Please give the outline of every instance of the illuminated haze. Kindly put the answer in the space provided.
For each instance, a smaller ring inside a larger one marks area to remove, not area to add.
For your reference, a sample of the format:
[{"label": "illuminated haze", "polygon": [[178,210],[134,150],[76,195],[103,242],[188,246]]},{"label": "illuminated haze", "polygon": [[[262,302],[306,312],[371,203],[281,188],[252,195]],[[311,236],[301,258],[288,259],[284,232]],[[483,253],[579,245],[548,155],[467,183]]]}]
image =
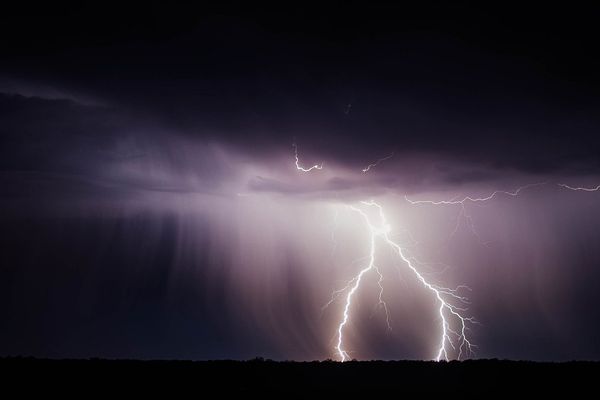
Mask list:
[{"label": "illuminated haze", "polygon": [[[208,14],[198,25],[154,39],[126,31],[101,46],[49,41],[58,51],[50,56],[13,50],[0,79],[2,266],[0,272],[1,311],[5,324],[0,331],[0,354],[62,357],[235,358],[262,357],[303,360],[336,358],[336,335],[345,302],[341,296],[325,308],[335,290],[343,288],[368,262],[370,236],[360,215],[347,206],[373,200],[384,207],[393,238],[422,263],[420,271],[434,283],[450,287],[468,285],[469,314],[479,320],[470,333],[478,357],[554,360],[600,359],[598,312],[600,192],[574,191],[562,186],[594,188],[600,183],[597,130],[600,124],[592,99],[597,87],[539,72],[538,57],[551,57],[543,50],[531,59],[496,49],[506,44],[493,35],[485,44],[456,39],[450,25],[423,34],[421,27],[370,38],[370,42],[322,31],[323,40],[244,17]],[[358,291],[344,335],[349,357],[361,359],[434,359],[441,331],[436,302],[392,251],[379,246],[377,266],[385,274],[384,295],[392,330],[387,329],[385,310],[378,303],[377,275],[367,276]],[[534,182],[515,197],[501,193],[486,202],[442,205],[413,202],[485,197],[497,190],[509,191]],[[551,64],[557,73],[569,74],[571,64]],[[298,170],[295,155],[303,167],[322,166],[307,172]],[[430,75],[424,66],[436,65]],[[220,39],[206,39],[209,31]]]}]

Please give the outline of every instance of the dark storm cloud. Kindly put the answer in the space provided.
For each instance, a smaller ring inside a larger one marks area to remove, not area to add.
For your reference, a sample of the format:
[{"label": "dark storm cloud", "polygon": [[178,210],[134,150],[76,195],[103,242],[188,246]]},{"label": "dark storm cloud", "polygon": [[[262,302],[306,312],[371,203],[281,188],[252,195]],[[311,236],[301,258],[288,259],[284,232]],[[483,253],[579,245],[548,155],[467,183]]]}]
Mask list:
[{"label": "dark storm cloud", "polygon": [[[4,75],[102,99],[118,108],[145,118],[150,114],[155,122],[191,136],[216,140],[255,155],[268,155],[287,147],[295,136],[306,153],[359,167],[394,149],[400,156],[416,153],[432,153],[495,169],[515,169],[536,174],[566,169],[584,173],[598,172],[598,86],[594,76],[599,59],[589,48],[594,30],[584,13],[548,9],[540,18],[529,19],[539,12],[524,10],[519,18],[505,19],[502,11],[438,6],[424,10],[409,8],[361,8],[353,5],[322,10],[322,18],[309,25],[303,19],[316,16],[283,12],[241,14],[224,10],[198,10],[197,16],[180,24],[170,21],[170,12],[158,6],[148,9],[140,26],[129,27],[127,10],[114,20],[116,25],[81,27],[96,9],[74,10],[76,16],[57,31],[50,30],[42,48],[35,36],[23,36],[24,47],[3,43],[10,50],[3,69]],[[71,25],[82,29],[82,39],[64,35]],[[582,22],[555,30],[554,20]],[[52,19],[36,22],[45,27]],[[51,55],[39,49],[53,49]]]},{"label": "dark storm cloud", "polygon": [[[48,204],[54,205],[53,201],[70,201],[98,196],[108,200],[124,195],[130,197],[143,192],[233,194],[244,190],[290,194],[334,195],[351,196],[363,191],[374,193],[386,190],[417,191],[445,185],[458,185],[496,180],[499,174],[486,165],[478,166],[468,162],[460,162],[453,156],[408,153],[385,161],[365,174],[360,171],[367,162],[351,161],[342,152],[349,148],[342,144],[336,154],[326,154],[309,144],[300,148],[302,162],[318,162],[317,157],[327,157],[325,175],[302,181],[290,178],[298,173],[293,167],[293,148],[288,144],[266,146],[258,143],[250,136],[244,146],[212,137],[212,131],[179,131],[152,115],[121,110],[105,101],[103,105],[79,103],[71,99],[52,99],[14,94],[0,94],[1,138],[2,192],[14,199],[43,195],[48,197]],[[246,172],[244,165],[248,162],[261,167],[254,172]],[[282,176],[267,176],[281,170],[282,165],[288,172]]]},{"label": "dark storm cloud", "polygon": [[148,118],[144,119],[119,110],[113,106],[83,104],[71,99],[61,99],[0,93],[0,163],[2,184],[0,189],[7,199],[13,198],[46,196],[47,200],[58,199],[69,201],[81,197],[103,196],[107,198],[146,191],[185,193],[207,193],[215,191],[222,179],[231,179],[235,174],[208,142],[192,143],[175,132],[161,129]]},{"label": "dark storm cloud", "polygon": [[[350,190],[355,187],[413,188],[430,184],[467,185],[513,174],[597,174],[600,119],[596,99],[600,91],[593,77],[597,56],[585,50],[594,28],[583,23],[575,29],[554,30],[552,23],[536,19],[533,26],[525,16],[504,20],[502,12],[439,6],[426,10],[398,8],[357,8],[353,6],[323,10],[323,16],[308,28],[303,20],[308,15],[274,11],[266,15],[207,9],[180,23],[171,22],[169,10],[153,7],[131,27],[127,11],[114,18],[110,28],[90,17],[99,10],[83,7],[54,30],[56,18],[34,18],[45,40],[30,32],[1,43],[6,55],[0,87],[7,95],[2,98],[4,169],[76,174],[119,181],[124,185],[162,191],[204,191],[235,172],[223,165],[205,161],[208,153],[196,158],[181,155],[182,142],[169,144],[163,137],[174,132],[192,142],[212,143],[260,163],[291,152],[290,145],[295,139],[305,162],[325,162],[358,171],[393,150],[397,156],[376,169],[368,178],[338,176],[320,187],[295,187],[262,175],[250,178],[250,190],[293,192]],[[120,176],[110,167],[123,168],[125,159],[149,159],[171,170],[170,177],[150,177],[150,171]],[[397,173],[399,160],[421,156],[439,165]],[[549,10],[548,18],[574,19],[582,16]],[[165,158],[148,152],[171,147],[178,147]],[[25,17],[17,13],[2,29],[14,27]],[[181,175],[197,175],[203,184],[181,180]],[[68,33],[74,27],[82,34],[72,38]]]},{"label": "dark storm cloud", "polygon": [[25,97],[32,97],[50,100],[69,100],[75,103],[86,105],[100,105],[99,102],[83,96],[67,92],[58,88],[47,85],[37,83],[23,82],[11,79],[0,78],[0,93],[7,95],[17,95]]}]

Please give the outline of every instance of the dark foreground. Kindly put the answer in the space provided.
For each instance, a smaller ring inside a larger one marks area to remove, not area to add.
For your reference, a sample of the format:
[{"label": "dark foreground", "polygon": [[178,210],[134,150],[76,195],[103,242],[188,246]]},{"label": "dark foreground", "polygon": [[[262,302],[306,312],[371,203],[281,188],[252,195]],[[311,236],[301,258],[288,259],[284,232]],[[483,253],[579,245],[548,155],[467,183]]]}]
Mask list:
[{"label": "dark foreground", "polygon": [[330,396],[335,394],[353,397],[363,394],[388,393],[400,397],[407,393],[475,393],[488,395],[500,393],[514,394],[533,393],[585,393],[596,394],[600,376],[600,362],[541,363],[489,360],[441,363],[410,361],[384,362],[277,362],[257,360],[247,361],[206,361],[202,362],[180,361],[91,360],[51,360],[27,358],[0,358],[0,380],[4,391],[16,389],[19,396],[30,394],[88,396],[102,394],[119,396],[124,394],[181,395],[200,397],[231,394],[270,395],[280,398],[295,397],[313,398]]}]

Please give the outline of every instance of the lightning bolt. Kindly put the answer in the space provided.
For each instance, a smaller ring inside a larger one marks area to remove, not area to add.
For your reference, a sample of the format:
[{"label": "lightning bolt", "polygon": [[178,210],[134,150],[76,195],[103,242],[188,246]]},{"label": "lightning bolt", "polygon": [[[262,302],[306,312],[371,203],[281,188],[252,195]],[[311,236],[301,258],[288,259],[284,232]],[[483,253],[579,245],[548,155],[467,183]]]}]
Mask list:
[{"label": "lightning bolt", "polygon": [[[330,301],[323,306],[323,310],[344,294],[344,305],[341,319],[337,328],[337,342],[335,348],[337,354],[342,362],[351,358],[344,342],[344,331],[350,321],[354,298],[367,276],[375,274],[379,290],[377,306],[384,309],[388,329],[392,329],[389,310],[384,298],[384,276],[376,263],[377,245],[382,244],[393,250],[405,266],[422,286],[438,303],[437,311],[440,321],[440,329],[439,344],[434,357],[435,361],[448,360],[454,357],[459,360],[474,354],[474,350],[477,346],[473,344],[468,334],[470,325],[478,323],[473,317],[467,315],[469,299],[461,294],[461,290],[471,290],[462,284],[454,289],[437,285],[429,281],[418,269],[426,265],[407,254],[407,249],[389,237],[392,229],[386,218],[382,206],[374,201],[362,201],[359,206],[348,205],[349,209],[359,214],[366,224],[369,234],[369,253],[367,263],[343,288],[333,291]],[[500,196],[517,197],[526,189],[546,185],[546,181],[521,186],[512,191],[495,190],[486,196],[480,197],[467,196],[446,200],[413,200],[404,195],[405,200],[412,205],[432,205],[436,206],[453,205],[460,206],[457,223],[451,236],[457,232],[463,220],[472,233],[484,244],[475,229],[473,220],[465,205],[488,202]],[[323,163],[307,168],[300,166],[297,146],[294,142],[296,168],[302,172],[309,172],[315,169],[319,170],[323,169]],[[573,191],[600,192],[600,185],[593,187],[574,187],[560,182],[558,186]],[[379,159],[362,169],[365,174],[380,163],[393,157],[394,152],[387,156]],[[378,215],[378,221],[374,222],[372,217],[366,212],[364,208],[375,208]],[[334,253],[337,246],[333,232]],[[337,225],[337,208],[333,225]]]},{"label": "lightning bolt", "polygon": [[301,166],[299,160],[297,144],[295,142],[291,145],[294,147],[295,153],[295,165],[297,169],[298,170],[306,173],[311,171],[314,170],[322,170],[323,168],[323,163],[319,164],[316,164],[308,168],[305,168]]},{"label": "lightning bolt", "polygon": [[[375,239],[376,235],[373,231],[373,227],[369,225],[369,229],[371,230],[370,241],[370,253],[368,265],[359,272],[349,283],[346,287],[337,292],[340,293],[348,289],[350,289],[347,294],[342,320],[338,327],[338,339],[336,348],[342,362],[347,360],[349,357],[348,353],[343,348],[343,330],[349,320],[349,315],[353,296],[360,286],[362,280],[364,275],[375,268]],[[354,210],[360,212],[357,208],[351,207]]]},{"label": "lightning bolt", "polygon": [[455,289],[437,286],[431,283],[420,273],[415,265],[415,260],[407,256],[404,249],[390,238],[391,227],[388,223],[382,207],[374,201],[368,202],[361,202],[361,206],[376,207],[379,217],[379,224],[374,224],[368,214],[360,208],[353,206],[349,206],[351,210],[355,211],[364,219],[370,234],[369,244],[370,242],[369,262],[345,287],[337,291],[337,294],[347,291],[342,317],[337,330],[337,340],[336,351],[342,362],[348,359],[349,355],[344,345],[344,329],[348,323],[354,295],[358,290],[365,276],[372,271],[377,272],[379,289],[379,300],[386,312],[386,321],[390,330],[391,328],[387,306],[383,300],[383,276],[375,264],[376,258],[376,244],[378,239],[395,251],[404,263],[426,290],[430,291],[439,305],[438,311],[441,321],[441,331],[439,348],[436,353],[435,360],[450,359],[450,347],[457,353],[457,359],[473,354],[473,350],[476,346],[469,340],[467,332],[469,323],[477,323],[474,318],[463,315],[467,310],[468,299],[458,294],[459,290],[467,287],[461,286]]},{"label": "lightning bolt", "polygon": [[405,196],[404,197],[406,201],[412,205],[433,205],[437,206],[444,205],[456,205],[460,206],[460,210],[456,220],[457,220],[456,226],[450,235],[451,238],[457,233],[463,221],[465,225],[481,244],[487,247],[489,243],[484,241],[476,229],[474,222],[466,207],[467,203],[481,203],[490,201],[501,195],[513,197],[518,197],[521,193],[523,191],[530,188],[542,186],[547,184],[547,182],[538,182],[521,186],[512,191],[496,190],[492,192],[488,195],[483,197],[478,197],[466,196],[460,199],[442,200],[437,201],[431,200],[412,200]]},{"label": "lightning bolt", "polygon": [[378,164],[391,158],[394,157],[395,153],[396,152],[392,152],[392,153],[385,157],[378,159],[374,162],[368,165],[364,168],[361,171],[364,173],[368,172],[370,169],[378,165]]},{"label": "lightning bolt", "polygon": [[558,186],[574,191],[580,191],[591,192],[595,192],[600,190],[600,185],[599,185],[595,187],[587,188],[589,187],[576,187],[570,186],[566,184],[558,184]]},{"label": "lightning bolt", "polygon": [[406,196],[404,196],[405,200],[414,205],[419,204],[442,205],[463,205],[468,202],[476,203],[481,202],[485,202],[491,200],[499,195],[505,195],[509,196],[516,197],[524,190],[533,187],[545,185],[548,183],[546,182],[540,182],[536,183],[529,184],[519,187],[513,191],[496,190],[487,196],[483,197],[476,197],[466,196],[459,200],[454,199],[450,200],[433,201],[431,200],[411,200]]},{"label": "lightning bolt", "polygon": [[[455,289],[437,286],[427,281],[415,265],[420,263],[413,258],[407,256],[404,248],[390,238],[391,227],[388,223],[381,206],[373,201],[368,202],[362,201],[361,205],[377,208],[380,219],[379,227],[372,223],[370,217],[361,209],[352,205],[347,206],[353,211],[358,213],[364,220],[369,230],[369,253],[367,265],[342,288],[333,292],[330,301],[322,308],[325,309],[344,293],[346,293],[342,317],[337,330],[337,339],[336,350],[342,362],[346,361],[349,357],[349,353],[345,349],[343,332],[349,321],[353,297],[360,287],[365,276],[372,271],[376,273],[379,290],[377,306],[382,307],[385,312],[387,328],[392,329],[388,307],[384,299],[384,276],[376,265],[376,244],[378,239],[382,241],[397,253],[400,258],[421,284],[434,295],[439,304],[438,312],[441,319],[441,329],[440,346],[435,357],[436,361],[449,359],[449,346],[458,353],[456,358],[460,359],[464,355],[471,355],[475,346],[467,337],[468,323],[476,323],[476,319],[462,315],[467,311],[468,298],[458,294],[459,290],[467,287],[462,285]],[[322,170],[323,164],[313,166],[308,169],[300,166],[297,145],[293,142],[296,168],[302,172],[309,172],[314,169]],[[394,153],[380,159],[363,169],[364,174],[379,163],[393,157]],[[504,192],[515,196],[523,188],[519,188],[513,195],[509,192]],[[495,192],[489,196],[490,200],[496,193]],[[453,329],[452,321],[457,328]],[[337,222],[337,209],[335,218]]]}]

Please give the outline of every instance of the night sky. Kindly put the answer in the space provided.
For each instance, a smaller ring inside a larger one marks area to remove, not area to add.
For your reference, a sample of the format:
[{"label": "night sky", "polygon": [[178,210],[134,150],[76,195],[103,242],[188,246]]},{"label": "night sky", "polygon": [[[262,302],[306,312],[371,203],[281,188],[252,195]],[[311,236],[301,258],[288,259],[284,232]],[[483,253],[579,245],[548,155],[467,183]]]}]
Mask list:
[{"label": "night sky", "polygon": [[[5,6],[0,20],[0,356],[220,359],[336,359],[335,336],[344,300],[321,309],[361,268],[369,249],[364,223],[347,206],[374,199],[385,208],[393,234],[422,265],[427,277],[446,286],[468,285],[469,313],[479,321],[469,335],[477,346],[474,357],[543,360],[600,359],[600,248],[600,191],[570,190],[558,184],[591,189],[600,185],[600,9],[571,2],[560,7],[499,4],[485,7],[449,1],[418,6],[393,2],[335,2],[313,8],[300,2],[274,8],[225,2],[220,6],[179,6],[151,1],[138,8],[106,5],[25,7]],[[381,307],[377,307],[377,280],[370,276],[359,292],[346,333],[350,355],[359,359],[433,359],[440,326],[431,297],[393,256],[382,247],[380,258],[392,331],[388,330]],[[534,182],[516,196],[501,194],[481,204],[411,204],[407,199],[436,201],[488,196],[496,190],[511,191]],[[295,167],[295,142],[301,166],[323,165],[323,169],[304,173]],[[366,173],[361,169],[391,155]]]}]

